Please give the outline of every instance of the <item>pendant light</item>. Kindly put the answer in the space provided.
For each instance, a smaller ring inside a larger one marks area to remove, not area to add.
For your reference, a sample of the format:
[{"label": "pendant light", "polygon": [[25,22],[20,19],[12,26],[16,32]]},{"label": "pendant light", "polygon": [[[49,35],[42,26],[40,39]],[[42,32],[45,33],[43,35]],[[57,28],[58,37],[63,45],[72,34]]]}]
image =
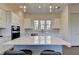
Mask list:
[{"label": "pendant light", "polygon": [[51,14],[52,10],[52,6],[53,5],[49,4],[49,11]]},{"label": "pendant light", "polygon": [[27,12],[27,8],[25,4],[24,4],[19,7],[24,10],[23,11],[23,12]]}]

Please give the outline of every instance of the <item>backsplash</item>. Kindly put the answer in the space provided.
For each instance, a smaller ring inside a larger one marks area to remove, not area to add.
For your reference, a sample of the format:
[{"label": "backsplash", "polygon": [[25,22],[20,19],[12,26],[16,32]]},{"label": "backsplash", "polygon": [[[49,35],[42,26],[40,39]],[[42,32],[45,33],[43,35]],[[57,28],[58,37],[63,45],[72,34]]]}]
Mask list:
[{"label": "backsplash", "polygon": [[60,30],[53,30],[49,32],[42,32],[44,33],[41,32],[29,30],[26,29],[24,34],[25,36],[29,36],[33,33],[38,33],[38,35],[50,35],[54,37],[62,37]]},{"label": "backsplash", "polygon": [[54,36],[62,38],[62,35],[60,30],[53,30],[53,32]]},{"label": "backsplash", "polygon": [[0,29],[0,36],[7,37],[7,36],[11,36],[11,29],[7,27],[8,28],[2,29]]}]

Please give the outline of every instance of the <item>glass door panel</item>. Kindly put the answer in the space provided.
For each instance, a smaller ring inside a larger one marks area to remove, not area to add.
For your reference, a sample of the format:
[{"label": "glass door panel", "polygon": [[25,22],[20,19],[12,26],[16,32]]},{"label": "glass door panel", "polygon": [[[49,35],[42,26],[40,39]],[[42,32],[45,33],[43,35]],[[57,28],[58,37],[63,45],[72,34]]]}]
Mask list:
[{"label": "glass door panel", "polygon": [[38,20],[34,20],[34,30],[38,30],[39,25],[39,21]]}]

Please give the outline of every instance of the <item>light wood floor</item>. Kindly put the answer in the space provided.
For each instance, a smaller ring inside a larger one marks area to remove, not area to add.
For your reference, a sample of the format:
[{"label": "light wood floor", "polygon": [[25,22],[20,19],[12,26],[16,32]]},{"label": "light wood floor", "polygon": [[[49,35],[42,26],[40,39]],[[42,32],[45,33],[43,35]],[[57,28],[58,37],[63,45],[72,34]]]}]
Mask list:
[{"label": "light wood floor", "polygon": [[66,55],[79,55],[79,47],[75,47],[67,48],[69,47],[64,47],[63,50],[63,54]]}]

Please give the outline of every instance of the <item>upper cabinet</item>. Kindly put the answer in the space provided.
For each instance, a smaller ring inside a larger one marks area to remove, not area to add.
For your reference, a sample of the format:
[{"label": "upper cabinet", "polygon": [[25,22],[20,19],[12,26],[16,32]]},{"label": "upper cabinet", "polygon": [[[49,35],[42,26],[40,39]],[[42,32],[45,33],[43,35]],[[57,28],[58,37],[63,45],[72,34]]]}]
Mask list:
[{"label": "upper cabinet", "polygon": [[53,23],[53,29],[60,29],[60,19],[58,18],[54,18]]},{"label": "upper cabinet", "polygon": [[28,29],[32,29],[32,23],[30,18],[25,18],[24,21],[24,28]]},{"label": "upper cabinet", "polygon": [[20,25],[20,18],[16,13],[12,12],[11,11],[11,16],[12,22],[11,20],[11,25],[17,25],[15,26]]},{"label": "upper cabinet", "polygon": [[6,18],[6,11],[1,9],[0,10],[0,28],[6,28],[6,23],[7,25]]}]

